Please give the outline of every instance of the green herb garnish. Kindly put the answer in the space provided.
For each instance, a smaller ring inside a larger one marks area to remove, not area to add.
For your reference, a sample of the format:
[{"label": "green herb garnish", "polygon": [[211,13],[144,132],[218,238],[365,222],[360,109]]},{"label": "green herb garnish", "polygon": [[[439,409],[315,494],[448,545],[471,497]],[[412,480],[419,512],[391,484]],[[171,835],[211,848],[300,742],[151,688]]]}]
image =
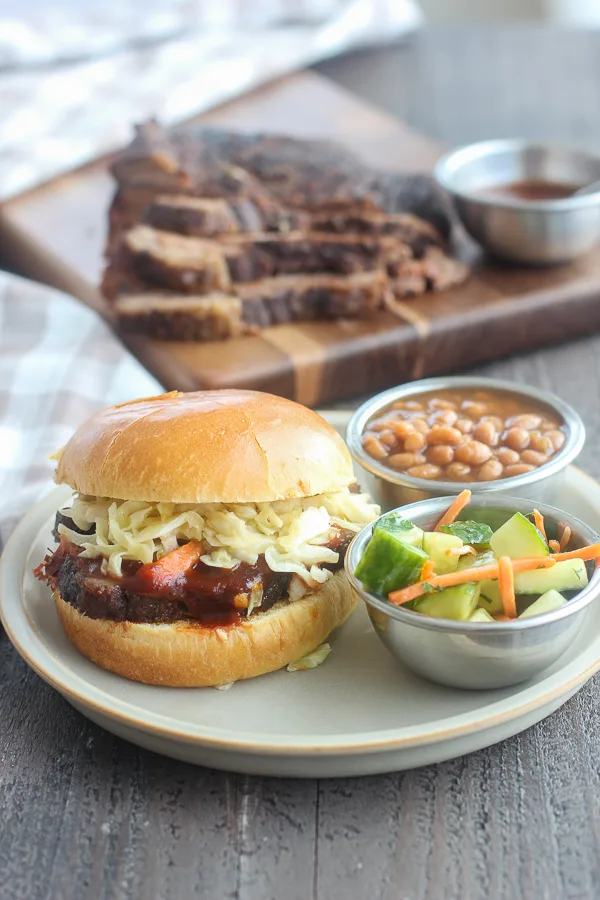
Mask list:
[{"label": "green herb garnish", "polygon": [[486,524],[473,521],[457,521],[451,524],[441,526],[440,531],[459,537],[465,544],[472,545],[478,547],[488,545],[493,533],[491,528]]}]

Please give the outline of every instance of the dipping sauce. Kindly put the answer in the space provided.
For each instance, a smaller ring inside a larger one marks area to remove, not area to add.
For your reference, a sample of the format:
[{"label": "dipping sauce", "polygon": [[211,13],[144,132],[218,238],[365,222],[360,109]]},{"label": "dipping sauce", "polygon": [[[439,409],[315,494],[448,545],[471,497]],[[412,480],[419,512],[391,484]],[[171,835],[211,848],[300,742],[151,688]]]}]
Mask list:
[{"label": "dipping sauce", "polygon": [[368,423],[362,438],[363,448],[371,457],[413,477],[452,482],[493,481],[527,473],[549,461],[566,443],[566,428],[553,411],[526,401],[507,392],[465,389],[418,394],[395,402],[380,412]]},{"label": "dipping sauce", "polygon": [[583,185],[541,180],[526,180],[494,186],[483,189],[482,194],[532,201],[565,199],[572,196]]}]

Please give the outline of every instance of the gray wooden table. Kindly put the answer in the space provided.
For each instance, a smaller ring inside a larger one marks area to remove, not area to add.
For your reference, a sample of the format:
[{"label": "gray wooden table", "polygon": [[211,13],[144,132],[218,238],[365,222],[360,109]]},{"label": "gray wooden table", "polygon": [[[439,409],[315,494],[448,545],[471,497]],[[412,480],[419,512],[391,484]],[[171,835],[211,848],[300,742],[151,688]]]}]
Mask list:
[{"label": "gray wooden table", "polygon": [[[519,736],[468,757],[411,772],[354,780],[298,781],[237,776],[192,767],[142,751],[93,726],[25,667],[2,634],[0,638],[0,900],[81,900],[231,898],[239,900],[462,900],[600,898],[600,680],[595,679],[553,716]],[[320,69],[447,144],[498,135],[531,135],[574,139],[600,147],[600,34],[465,29],[426,32],[409,44],[331,62]],[[552,389],[574,405],[586,419],[589,437],[581,462],[588,472],[600,478],[600,335],[477,370]]]}]

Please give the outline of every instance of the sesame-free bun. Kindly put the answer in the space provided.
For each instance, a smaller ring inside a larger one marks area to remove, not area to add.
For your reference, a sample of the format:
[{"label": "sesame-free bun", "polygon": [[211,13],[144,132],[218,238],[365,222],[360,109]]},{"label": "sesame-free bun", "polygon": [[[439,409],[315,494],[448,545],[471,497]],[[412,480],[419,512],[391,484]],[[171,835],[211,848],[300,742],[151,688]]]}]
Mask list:
[{"label": "sesame-free bun", "polygon": [[82,654],[103,668],[133,680],[148,684],[178,687],[196,687],[222,685],[275,671],[309,653],[325,640],[333,629],[342,624],[357,603],[357,597],[343,572],[337,572],[323,585],[293,602],[283,601],[264,613],[256,612],[247,620],[225,627],[204,627],[196,623],[142,624],[90,618],[62,599],[58,589],[52,593],[62,625],[69,639]]},{"label": "sesame-free bun", "polygon": [[84,423],[61,451],[55,481],[67,484],[80,493],[117,499],[189,503],[273,501],[339,491],[355,480],[350,456],[342,439],[324,419],[313,411],[289,400],[256,391],[220,390],[189,393],[173,392],[104,409]]}]

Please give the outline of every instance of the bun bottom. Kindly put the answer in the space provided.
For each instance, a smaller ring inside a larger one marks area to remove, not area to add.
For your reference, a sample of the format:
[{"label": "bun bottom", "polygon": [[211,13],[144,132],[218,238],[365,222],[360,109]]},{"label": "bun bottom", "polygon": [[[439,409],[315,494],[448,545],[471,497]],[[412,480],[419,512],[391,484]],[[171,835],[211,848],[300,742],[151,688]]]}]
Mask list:
[{"label": "bun bottom", "polygon": [[82,654],[103,668],[132,680],[148,684],[177,687],[217,686],[262,675],[279,669],[309,653],[325,640],[333,629],[342,624],[355,607],[358,598],[343,572],[337,572],[323,585],[297,601],[280,603],[264,613],[253,614],[251,619],[230,626],[209,628],[181,622],[170,624],[147,624],[93,619],[81,613],[63,599],[57,589],[53,593],[58,614],[68,638]]}]

